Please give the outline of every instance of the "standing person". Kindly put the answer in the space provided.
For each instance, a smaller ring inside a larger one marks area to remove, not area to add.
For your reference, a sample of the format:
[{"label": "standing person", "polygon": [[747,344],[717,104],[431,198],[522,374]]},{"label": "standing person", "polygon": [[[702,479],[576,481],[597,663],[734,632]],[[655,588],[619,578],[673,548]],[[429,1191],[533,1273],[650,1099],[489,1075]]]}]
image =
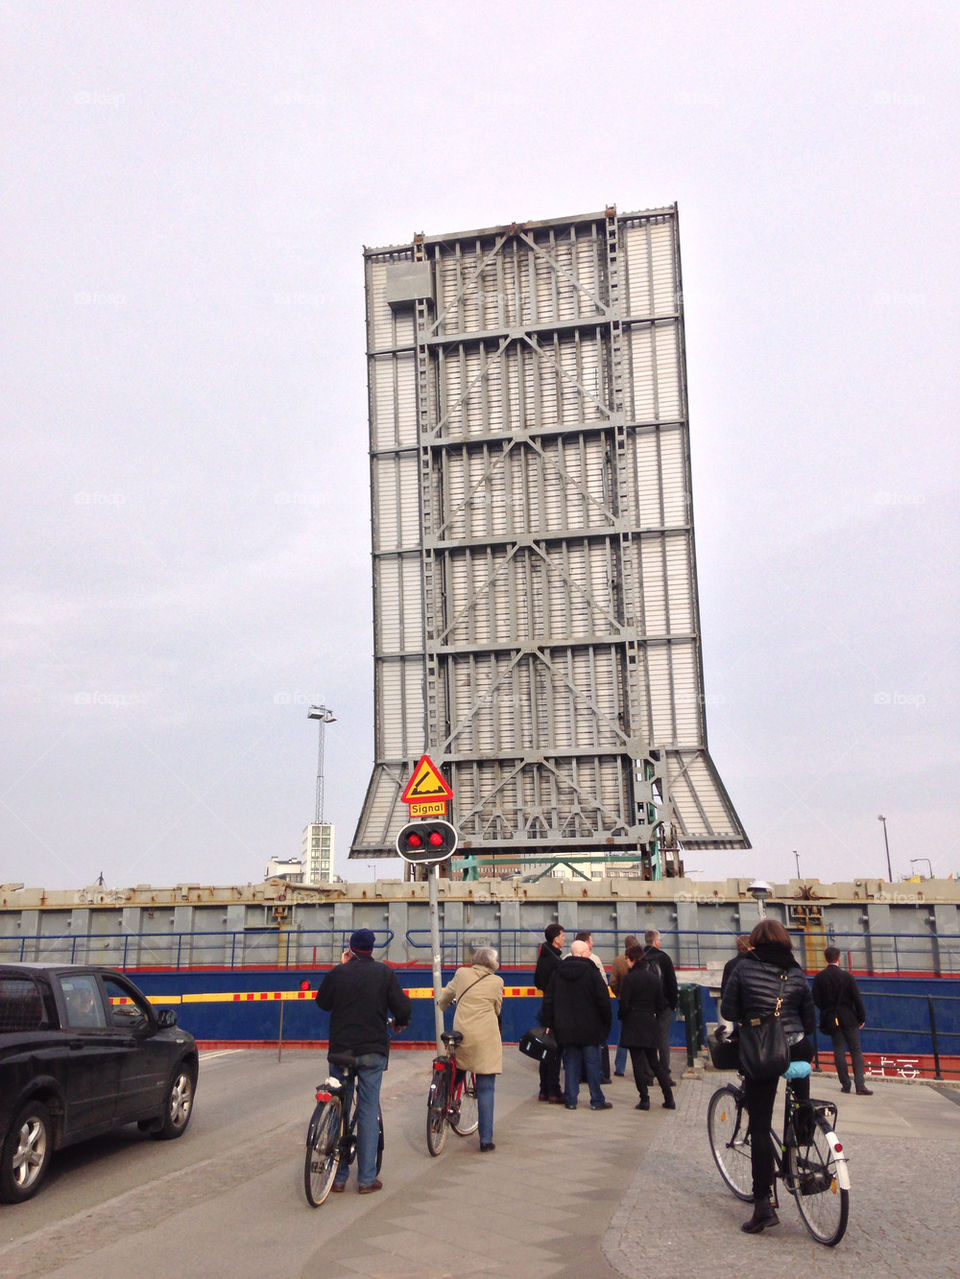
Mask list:
[{"label": "standing person", "polygon": [[[348,1053],[357,1057],[357,1165],[359,1194],[382,1190],[376,1167],[379,1132],[378,1116],[382,1074],[387,1069],[389,1049],[388,1013],[393,1015],[395,1030],[402,1030],[410,1020],[413,1004],[400,986],[394,971],[372,957],[376,936],[369,928],[352,932],[348,949],[342,953],[340,965],[326,974],[317,992],[316,1001],[320,1008],[330,1012],[329,1049],[330,1054]],[[349,1174],[349,1165],[341,1162],[331,1191],[344,1192]],[[346,1081],[344,1106],[350,1108],[354,1082],[352,1077]],[[340,1081],[344,1080],[344,1069],[330,1061],[329,1073]]]},{"label": "standing person", "polygon": [[493,947],[482,946],[475,949],[473,965],[460,967],[442,992],[437,1003],[442,1010],[455,1002],[454,1029],[464,1035],[456,1050],[457,1071],[472,1071],[476,1079],[480,1150],[485,1153],[495,1151],[493,1136],[495,1077],[502,1072],[502,1043],[500,1029],[500,1014],[503,998],[504,982],[495,972],[499,966],[497,952]]},{"label": "standing person", "polygon": [[[726,1019],[739,1023],[746,1017],[764,1016],[775,1011],[778,1000],[782,1000],[780,1014],[792,1060],[811,1061],[814,1047],[808,1037],[814,1030],[815,1014],[812,996],[805,975],[793,955],[790,936],[779,921],[767,918],[760,921],[750,933],[750,949],[744,960],[733,969],[721,1002],[721,1013]],[[773,1149],[769,1138],[779,1077],[769,1079],[745,1078],[744,1089],[749,1118],[754,1208],[752,1217],[741,1226],[746,1233],[757,1233],[780,1222],[770,1198],[774,1174]],[[809,1081],[808,1077],[791,1081],[790,1085],[799,1101],[809,1100]]]},{"label": "standing person", "polygon": [[832,945],[824,950],[827,966],[814,977],[812,985],[813,1000],[820,1013],[820,1030],[831,1037],[837,1074],[842,1092],[849,1093],[851,1089],[850,1074],[847,1066],[846,1053],[848,1046],[852,1060],[856,1094],[866,1096],[874,1095],[866,1086],[864,1063],[859,1031],[864,1027],[866,1016],[864,1004],[855,978],[840,968],[840,950]]},{"label": "standing person", "polygon": [[[674,965],[669,955],[660,948],[661,936],[659,930],[652,929],[646,931],[644,935],[645,946],[642,962],[654,965],[659,970],[666,1007],[658,1016],[659,1050],[660,1063],[670,1075],[671,1066],[670,1055],[670,1033],[678,1002],[678,985]],[[671,1086],[677,1086],[671,1076]]]},{"label": "standing person", "polygon": [[743,933],[736,938],[736,954],[725,963],[721,979],[720,994],[722,998],[731,974],[735,968],[747,954],[749,949],[749,934]]},{"label": "standing person", "polygon": [[651,967],[640,965],[644,950],[635,941],[625,952],[628,970],[622,982],[619,996],[620,1044],[625,1052],[629,1049],[639,1099],[636,1110],[650,1110],[649,1079],[654,1075],[660,1085],[663,1096],[663,1108],[676,1109],[668,1071],[660,1064],[658,1015],[666,1006],[660,980]]},{"label": "standing person", "polygon": [[[624,952],[616,957],[611,967],[609,985],[613,995],[619,998],[621,986],[623,980],[631,966],[627,959],[626,953],[630,948],[638,944],[637,937],[631,934],[626,936],[624,946]],[[618,1077],[624,1077],[628,1051],[622,1041],[622,1025],[621,1027],[621,1038],[615,1055],[614,1068],[614,1074]]]},{"label": "standing person", "polygon": [[[541,944],[534,975],[534,986],[545,994],[552,978],[561,961],[565,935],[563,927],[557,923],[550,923],[544,930],[545,943]],[[562,1105],[564,1099],[560,1086],[560,1052],[546,1054],[539,1064],[540,1081],[539,1101]],[[545,1027],[549,1028],[541,1015],[541,1020]]]},{"label": "standing person", "polygon": [[[603,964],[599,957],[594,952],[594,944],[592,932],[588,930],[583,930],[576,933],[576,940],[584,942],[588,948],[588,956],[597,968],[606,985],[606,972]],[[611,1084],[611,1078],[609,1045],[605,1041],[598,1045],[601,1055],[601,1083],[606,1084]]]},{"label": "standing person", "polygon": [[581,1074],[585,1071],[589,1090],[591,1110],[609,1110],[613,1104],[605,1099],[601,1086],[600,1041],[605,1042],[611,1025],[611,1005],[606,983],[589,957],[589,949],[585,941],[575,940],[571,948],[571,954],[562,961],[550,983],[543,1001],[544,1015],[562,1048],[565,1083],[565,1105],[569,1110],[577,1108]]}]

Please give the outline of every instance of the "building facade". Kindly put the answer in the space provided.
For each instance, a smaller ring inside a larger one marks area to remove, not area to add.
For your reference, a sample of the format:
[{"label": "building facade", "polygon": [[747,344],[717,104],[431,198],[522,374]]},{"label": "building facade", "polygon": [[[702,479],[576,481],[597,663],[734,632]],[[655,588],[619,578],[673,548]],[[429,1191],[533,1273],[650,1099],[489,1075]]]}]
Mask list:
[{"label": "building facade", "polygon": [[334,873],[334,826],[330,823],[312,822],[304,830],[302,839],[301,858],[303,873],[303,882],[309,884],[319,884],[332,882]]}]

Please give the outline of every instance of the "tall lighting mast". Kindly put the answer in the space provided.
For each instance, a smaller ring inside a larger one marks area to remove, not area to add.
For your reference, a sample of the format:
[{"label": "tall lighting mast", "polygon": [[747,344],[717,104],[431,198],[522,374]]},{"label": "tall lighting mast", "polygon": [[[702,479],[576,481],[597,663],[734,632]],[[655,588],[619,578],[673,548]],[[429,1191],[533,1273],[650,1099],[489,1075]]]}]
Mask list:
[{"label": "tall lighting mast", "polygon": [[316,788],[315,824],[323,824],[324,792],[324,749],[325,725],[336,721],[336,717],[329,708],[322,705],[312,705],[308,710],[308,718],[314,719],[319,722],[319,741],[318,764]]}]

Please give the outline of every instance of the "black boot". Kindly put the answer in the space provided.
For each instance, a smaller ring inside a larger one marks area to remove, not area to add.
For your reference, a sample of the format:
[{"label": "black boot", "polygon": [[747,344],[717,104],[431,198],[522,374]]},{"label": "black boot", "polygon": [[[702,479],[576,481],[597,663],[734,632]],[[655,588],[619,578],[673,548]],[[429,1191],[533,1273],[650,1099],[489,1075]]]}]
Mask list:
[{"label": "black boot", "polygon": [[640,1090],[640,1098],[635,1108],[639,1110],[650,1110],[650,1102],[648,1088],[644,1085]]},{"label": "black boot", "polygon": [[674,1098],[672,1087],[663,1087],[663,1108],[672,1110],[676,1109],[676,1104]]},{"label": "black boot", "polygon": [[742,1231],[749,1233],[760,1233],[766,1228],[779,1224],[779,1218],[768,1196],[764,1195],[755,1200],[753,1216],[741,1226]]}]

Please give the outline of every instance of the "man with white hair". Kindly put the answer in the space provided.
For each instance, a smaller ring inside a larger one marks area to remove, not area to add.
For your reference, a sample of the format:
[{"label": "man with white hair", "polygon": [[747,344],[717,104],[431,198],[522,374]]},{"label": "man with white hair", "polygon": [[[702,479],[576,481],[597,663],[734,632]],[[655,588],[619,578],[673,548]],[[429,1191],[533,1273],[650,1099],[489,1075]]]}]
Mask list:
[{"label": "man with white hair", "polygon": [[566,1109],[577,1108],[581,1074],[586,1074],[592,1110],[609,1110],[613,1104],[606,1100],[601,1087],[601,1057],[599,1044],[606,1042],[611,1024],[611,1003],[605,980],[591,960],[589,946],[580,939],[572,944],[570,956],[561,961],[543,999],[544,1022],[551,1027],[563,1053]]}]

